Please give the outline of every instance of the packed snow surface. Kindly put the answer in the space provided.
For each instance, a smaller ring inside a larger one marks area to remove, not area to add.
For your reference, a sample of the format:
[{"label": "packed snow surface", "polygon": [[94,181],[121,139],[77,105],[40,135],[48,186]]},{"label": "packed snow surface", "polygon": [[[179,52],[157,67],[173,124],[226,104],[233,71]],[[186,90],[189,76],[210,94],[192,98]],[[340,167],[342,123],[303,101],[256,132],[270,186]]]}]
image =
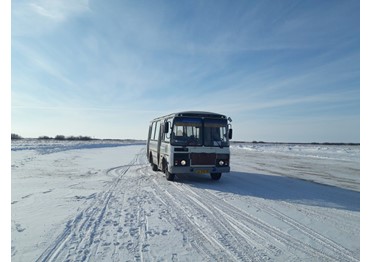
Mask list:
[{"label": "packed snow surface", "polygon": [[359,261],[360,241],[359,146],[331,145],[269,144],[235,143],[231,145],[231,172],[223,175],[220,181],[212,181],[208,175],[179,175],[173,183],[166,180],[163,173],[152,171],[147,161],[145,143],[136,141],[121,141],[62,142],[30,140],[12,141],[12,261],[270,261]]}]

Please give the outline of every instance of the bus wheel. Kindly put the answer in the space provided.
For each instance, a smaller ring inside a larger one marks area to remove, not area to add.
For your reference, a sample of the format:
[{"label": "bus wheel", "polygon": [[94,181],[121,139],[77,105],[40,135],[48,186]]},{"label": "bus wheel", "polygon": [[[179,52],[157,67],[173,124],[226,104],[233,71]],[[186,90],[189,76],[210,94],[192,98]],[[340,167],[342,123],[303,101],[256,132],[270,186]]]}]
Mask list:
[{"label": "bus wheel", "polygon": [[215,180],[219,180],[220,179],[222,174],[220,173],[212,173],[210,174],[212,179]]},{"label": "bus wheel", "polygon": [[153,172],[154,171],[158,171],[158,166],[154,164],[151,164]]},{"label": "bus wheel", "polygon": [[151,154],[150,156],[150,163],[153,171],[158,171],[158,166],[153,163],[153,159]]},{"label": "bus wheel", "polygon": [[166,179],[169,181],[174,181],[175,175],[175,174],[169,172],[167,167],[166,166],[165,171]]}]

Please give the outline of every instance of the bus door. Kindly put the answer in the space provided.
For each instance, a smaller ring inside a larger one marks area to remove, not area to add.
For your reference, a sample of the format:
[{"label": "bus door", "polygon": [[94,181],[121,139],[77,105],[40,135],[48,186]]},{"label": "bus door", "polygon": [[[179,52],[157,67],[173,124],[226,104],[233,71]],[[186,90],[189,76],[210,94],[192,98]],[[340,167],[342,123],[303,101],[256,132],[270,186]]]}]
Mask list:
[{"label": "bus door", "polygon": [[163,133],[164,125],[162,122],[159,127],[160,129],[158,133],[157,144],[157,159],[158,167],[160,167],[160,163],[161,147],[162,135]]},{"label": "bus door", "polygon": [[150,159],[149,160],[150,155],[150,145],[152,130],[152,123],[149,127],[147,142],[146,147],[146,154],[149,161]]}]

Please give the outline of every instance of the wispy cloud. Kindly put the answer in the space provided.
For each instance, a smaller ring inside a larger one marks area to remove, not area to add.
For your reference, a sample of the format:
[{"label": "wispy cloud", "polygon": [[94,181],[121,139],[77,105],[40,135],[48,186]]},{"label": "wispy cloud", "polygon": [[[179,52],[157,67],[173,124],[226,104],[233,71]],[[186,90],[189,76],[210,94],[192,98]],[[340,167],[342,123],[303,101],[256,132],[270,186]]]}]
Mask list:
[{"label": "wispy cloud", "polygon": [[31,10],[37,14],[45,17],[54,21],[60,22],[65,20],[71,15],[72,15],[88,11],[89,9],[89,0],[56,0],[52,1],[48,0],[39,0],[34,2],[29,2],[30,11]]},{"label": "wispy cloud", "polygon": [[45,0],[21,0],[12,2],[12,36],[33,35],[39,35],[51,30],[61,23],[66,21],[69,18],[80,14],[89,11],[89,0],[51,0],[53,1]]},{"label": "wispy cloud", "polygon": [[[243,121],[245,115],[261,117],[270,120],[280,117],[283,123],[289,119],[293,121],[318,115],[326,121],[332,116],[343,115],[348,111],[357,116],[359,103],[359,3],[348,1],[234,1],[203,2],[157,1],[74,1],[22,0],[12,3],[12,108],[18,114],[12,121],[19,123],[33,117],[28,111],[36,111],[42,124],[41,115],[48,112],[58,112],[62,126],[73,114],[78,119],[87,118],[92,124],[104,121],[108,126],[97,125],[97,129],[110,129],[115,121],[132,114],[139,129],[132,134],[147,134],[142,128],[142,123],[159,114],[182,110],[206,110],[229,114]],[[235,133],[244,139],[244,128]],[[26,114],[22,119],[20,112]]]}]

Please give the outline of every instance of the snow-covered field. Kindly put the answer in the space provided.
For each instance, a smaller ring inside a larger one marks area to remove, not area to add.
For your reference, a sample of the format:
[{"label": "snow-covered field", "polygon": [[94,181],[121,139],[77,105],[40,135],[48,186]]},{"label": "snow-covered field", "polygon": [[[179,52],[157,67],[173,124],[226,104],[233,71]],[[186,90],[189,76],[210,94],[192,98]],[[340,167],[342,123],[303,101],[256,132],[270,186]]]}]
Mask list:
[{"label": "snow-covered field", "polygon": [[89,142],[42,142],[35,140],[12,141],[12,197],[12,261],[269,261],[359,261],[360,237],[359,146],[351,146],[235,143],[231,145],[231,162],[232,172],[223,175],[220,181],[212,181],[209,176],[185,175],[177,177],[175,182],[167,182],[162,172],[153,172],[147,162],[144,142],[93,141]]}]

